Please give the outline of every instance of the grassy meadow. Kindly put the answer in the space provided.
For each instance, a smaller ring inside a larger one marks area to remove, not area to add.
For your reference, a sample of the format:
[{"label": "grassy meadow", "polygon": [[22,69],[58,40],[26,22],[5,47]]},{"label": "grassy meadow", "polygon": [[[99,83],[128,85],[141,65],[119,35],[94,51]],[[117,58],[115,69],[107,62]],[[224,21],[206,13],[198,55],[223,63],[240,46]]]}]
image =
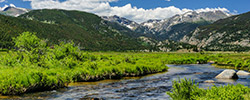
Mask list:
[{"label": "grassy meadow", "polygon": [[167,64],[204,64],[212,60],[216,65],[220,65],[232,67],[236,69],[245,69],[249,70],[250,64],[250,55],[247,53],[215,53],[211,52],[199,53],[174,53],[176,52],[168,53],[161,52],[153,53],[131,52],[90,52],[80,51],[78,47],[72,42],[61,42],[58,44],[53,45],[49,45],[45,40],[39,39],[36,35],[32,33],[27,32],[22,34],[18,37],[13,39],[15,43],[15,49],[9,50],[2,50],[0,53],[0,94],[5,95],[14,95],[38,91],[42,91],[56,89],[64,87],[67,87],[69,83],[76,82],[95,81],[107,79],[119,79],[123,77],[134,76],[140,76],[154,73],[163,72],[168,70]]},{"label": "grassy meadow", "polygon": [[[21,54],[24,58],[20,61],[20,55],[12,51],[7,52],[1,52],[1,57],[0,78],[1,82],[0,87],[1,94],[20,94],[29,92],[49,90],[53,89],[57,89],[62,87],[66,87],[68,83],[77,82],[92,81],[96,81],[106,79],[118,79],[123,77],[134,76],[139,76],[154,73],[167,71],[168,67],[167,68],[166,64],[201,64],[206,63],[209,61],[213,61],[217,64],[226,64],[223,66],[227,66],[231,68],[244,68],[242,67],[233,67],[240,64],[237,64],[247,62],[239,59],[243,59],[249,57],[247,53],[237,53],[239,54],[231,53],[223,54],[223,55],[215,53],[202,54],[198,53],[130,53],[108,52],[89,52],[79,51],[79,58],[73,56],[69,54],[63,58],[55,59],[51,61],[44,58],[39,58],[46,61],[38,61],[32,62],[31,58],[25,59],[30,55]],[[237,62],[238,60],[238,63],[232,64],[227,64],[228,61]],[[243,67],[246,69],[249,69],[249,63]],[[225,58],[225,61],[220,59]]]},{"label": "grassy meadow", "polygon": [[28,92],[48,90],[66,87],[68,83],[74,82],[95,81],[106,79],[118,79],[123,77],[134,76],[139,76],[154,73],[167,71],[168,67],[167,68],[166,64],[195,64],[199,62],[205,63],[208,59],[199,54],[182,54],[154,53],[106,53],[92,52],[88,53],[83,51],[79,51],[79,56],[75,57],[71,54],[66,54],[68,55],[62,58],[58,58],[53,53],[51,59],[46,59],[47,55],[42,57],[41,54],[38,62],[36,57],[34,58],[29,58],[30,54],[22,53],[21,54],[11,51],[3,53],[0,58],[2,62],[1,65],[0,76],[1,84],[0,88],[1,94],[20,94]]}]

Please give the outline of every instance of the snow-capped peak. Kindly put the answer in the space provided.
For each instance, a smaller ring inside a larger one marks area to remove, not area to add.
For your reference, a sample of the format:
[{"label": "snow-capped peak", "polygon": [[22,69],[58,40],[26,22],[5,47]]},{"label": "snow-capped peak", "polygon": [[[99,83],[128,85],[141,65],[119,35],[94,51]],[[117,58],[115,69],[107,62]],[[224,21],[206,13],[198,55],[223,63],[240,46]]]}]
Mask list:
[{"label": "snow-capped peak", "polygon": [[153,23],[144,23],[143,26],[146,26],[151,28],[152,26],[153,28]]},{"label": "snow-capped peak", "polygon": [[141,23],[141,25],[149,28],[153,28],[155,24],[156,24],[162,21],[163,20],[152,19],[150,20],[149,20],[145,22]]},{"label": "snow-capped peak", "polygon": [[189,15],[192,15],[194,13],[191,11],[189,11],[183,14],[184,18],[185,17]]},{"label": "snow-capped peak", "polygon": [[127,27],[132,30],[133,30],[139,26],[139,24],[135,22],[125,18],[117,16],[118,15],[113,15],[115,16],[102,16],[103,19],[108,21],[115,22]]},{"label": "snow-capped peak", "polygon": [[4,5],[4,7],[0,8],[1,11],[3,11],[10,6],[7,5]]},{"label": "snow-capped peak", "polygon": [[13,4],[11,4],[8,6],[16,8],[17,7]]},{"label": "snow-capped peak", "polygon": [[15,8],[17,7],[13,4],[9,4],[11,5],[3,5],[5,6],[1,8],[1,11],[5,11],[7,8],[11,7]]},{"label": "snow-capped peak", "polygon": [[20,8],[15,6],[14,4],[9,4],[11,5],[3,5],[5,6],[1,8],[0,6],[0,11],[4,11],[8,8],[10,7],[22,10],[26,12],[28,12],[28,10],[24,8]]},{"label": "snow-capped peak", "polygon": [[22,14],[29,12],[29,10],[28,9],[16,7],[14,4],[8,4],[10,5],[6,5],[3,7],[1,8],[0,6],[0,11],[3,12],[5,12],[5,15],[7,15],[16,17]]}]

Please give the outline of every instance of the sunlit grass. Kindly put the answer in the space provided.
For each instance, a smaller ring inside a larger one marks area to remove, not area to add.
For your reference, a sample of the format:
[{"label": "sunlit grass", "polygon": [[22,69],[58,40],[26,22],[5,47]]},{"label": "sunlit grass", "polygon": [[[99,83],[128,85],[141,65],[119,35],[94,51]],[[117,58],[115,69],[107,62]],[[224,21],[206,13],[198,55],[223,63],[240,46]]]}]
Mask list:
[{"label": "sunlit grass", "polygon": [[195,81],[184,79],[177,81],[173,81],[173,89],[171,89],[171,92],[167,92],[168,95],[174,100],[249,100],[249,98],[250,88],[246,86],[239,84],[235,85],[217,86],[213,86],[210,88],[205,89],[199,88],[199,84],[196,84]]},{"label": "sunlit grass", "polygon": [[49,90],[58,88],[65,87],[70,83],[74,82],[95,81],[107,79],[119,79],[123,77],[136,76],[140,76],[154,73],[163,72],[168,70],[167,64],[204,64],[211,60],[216,62],[216,64],[221,64],[237,66],[235,68],[247,67],[248,68],[250,64],[247,54],[228,54],[205,53],[178,53],[174,52],[168,53],[161,52],[157,53],[139,53],[129,52],[125,53],[115,52],[90,52],[80,51],[78,47],[72,42],[67,43],[61,42],[58,45],[54,44],[52,49],[49,45],[45,40],[41,40],[32,33],[26,32],[14,39],[17,50],[12,50],[0,52],[0,94],[4,94],[11,95],[20,94],[29,92]]},{"label": "sunlit grass", "polygon": [[[16,66],[0,65],[0,80],[3,80],[0,87],[3,94],[16,94],[30,92],[39,90],[40,88],[44,88],[45,90],[56,89],[62,87],[67,86],[68,83],[76,82],[89,81],[94,81],[106,79],[115,79],[130,76],[138,76],[165,71],[169,68],[165,64],[189,64],[206,63],[211,60],[216,62],[216,64],[224,63],[228,61],[237,60],[242,62],[246,61],[244,59],[248,58],[249,54],[234,53],[226,54],[208,53],[210,54],[190,53],[173,53],[175,52],[167,53],[162,52],[158,53],[141,53],[109,52],[88,52],[80,51],[84,54],[84,60],[74,60],[70,59],[62,60],[64,64],[61,62],[47,62],[45,67],[39,67],[36,63],[22,64],[16,63]],[[5,52],[0,52],[0,57],[12,58]]]}]

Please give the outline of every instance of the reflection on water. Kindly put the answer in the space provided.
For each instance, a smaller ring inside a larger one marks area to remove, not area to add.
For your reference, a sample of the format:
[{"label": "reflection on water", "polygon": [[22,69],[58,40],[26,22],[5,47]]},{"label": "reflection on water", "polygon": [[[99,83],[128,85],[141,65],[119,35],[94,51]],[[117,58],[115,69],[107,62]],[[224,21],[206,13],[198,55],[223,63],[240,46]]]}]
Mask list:
[{"label": "reflection on water", "polygon": [[72,87],[76,86],[91,85],[97,85],[103,83],[101,84],[105,83],[118,82],[124,80],[136,80],[146,77],[155,76],[153,75],[158,75],[166,73],[167,72],[160,72],[162,73],[151,74],[143,76],[133,77],[124,77],[121,79],[110,79],[104,80],[93,82],[81,82],[71,83],[67,86]]},{"label": "reflection on water", "polygon": [[4,96],[0,95],[0,99],[6,99],[10,98],[15,99],[16,97],[16,99],[20,97],[16,96]]},{"label": "reflection on water", "polygon": [[117,82],[121,80],[113,80],[107,79],[109,80],[105,80],[94,82],[81,82],[71,83],[67,86],[72,87],[77,86],[90,85],[97,85],[101,83],[106,83]]},{"label": "reflection on water", "polygon": [[[161,100],[170,99],[166,92],[171,90],[172,81],[177,79],[186,77],[195,80],[200,83],[200,88],[207,88],[215,85],[217,86],[229,84],[237,84],[239,83],[244,85],[249,86],[250,84],[249,76],[238,76],[241,78],[237,80],[223,79],[215,79],[214,77],[218,74],[224,70],[222,69],[213,67],[207,64],[203,64],[201,65],[167,65],[171,68],[167,72],[149,75],[142,77],[126,77],[122,79],[118,80],[106,80],[95,82],[87,82],[71,83],[68,88],[59,89],[59,90],[50,91],[35,93],[26,94],[18,97],[20,99],[50,99],[63,100],[68,99],[66,100],[90,99],[88,100],[95,99],[103,99],[114,100],[121,99],[125,100],[129,99],[142,100],[140,99],[146,100],[150,100],[154,99]],[[214,80],[216,83],[205,83],[206,80]],[[14,97],[12,97],[5,97],[10,99]]]}]

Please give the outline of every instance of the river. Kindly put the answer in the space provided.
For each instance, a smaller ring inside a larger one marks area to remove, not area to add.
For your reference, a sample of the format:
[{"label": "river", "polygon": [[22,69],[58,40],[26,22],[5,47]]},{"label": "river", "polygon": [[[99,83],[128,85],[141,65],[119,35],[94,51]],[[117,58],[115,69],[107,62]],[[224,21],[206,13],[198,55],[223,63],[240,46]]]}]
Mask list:
[{"label": "river", "polygon": [[[106,80],[95,82],[82,82],[69,84],[69,87],[51,91],[40,92],[34,93],[25,94],[20,96],[6,97],[2,96],[1,98],[10,99],[36,99],[71,100],[80,100],[78,99],[87,100],[115,100],[119,99],[124,100],[165,100],[170,98],[166,93],[166,91],[170,91],[172,87],[172,81],[184,78],[190,78],[198,82],[201,88],[207,88],[215,85],[217,86],[229,84],[237,84],[239,83],[248,86],[250,85],[250,81],[249,76],[239,76],[239,79],[235,80],[227,79],[215,79],[214,77],[225,69],[217,68],[208,64],[195,64],[193,65],[167,65],[171,68],[167,72],[149,75],[141,77],[135,77],[125,78],[118,80]],[[216,83],[205,83],[204,80],[214,80]]]}]

